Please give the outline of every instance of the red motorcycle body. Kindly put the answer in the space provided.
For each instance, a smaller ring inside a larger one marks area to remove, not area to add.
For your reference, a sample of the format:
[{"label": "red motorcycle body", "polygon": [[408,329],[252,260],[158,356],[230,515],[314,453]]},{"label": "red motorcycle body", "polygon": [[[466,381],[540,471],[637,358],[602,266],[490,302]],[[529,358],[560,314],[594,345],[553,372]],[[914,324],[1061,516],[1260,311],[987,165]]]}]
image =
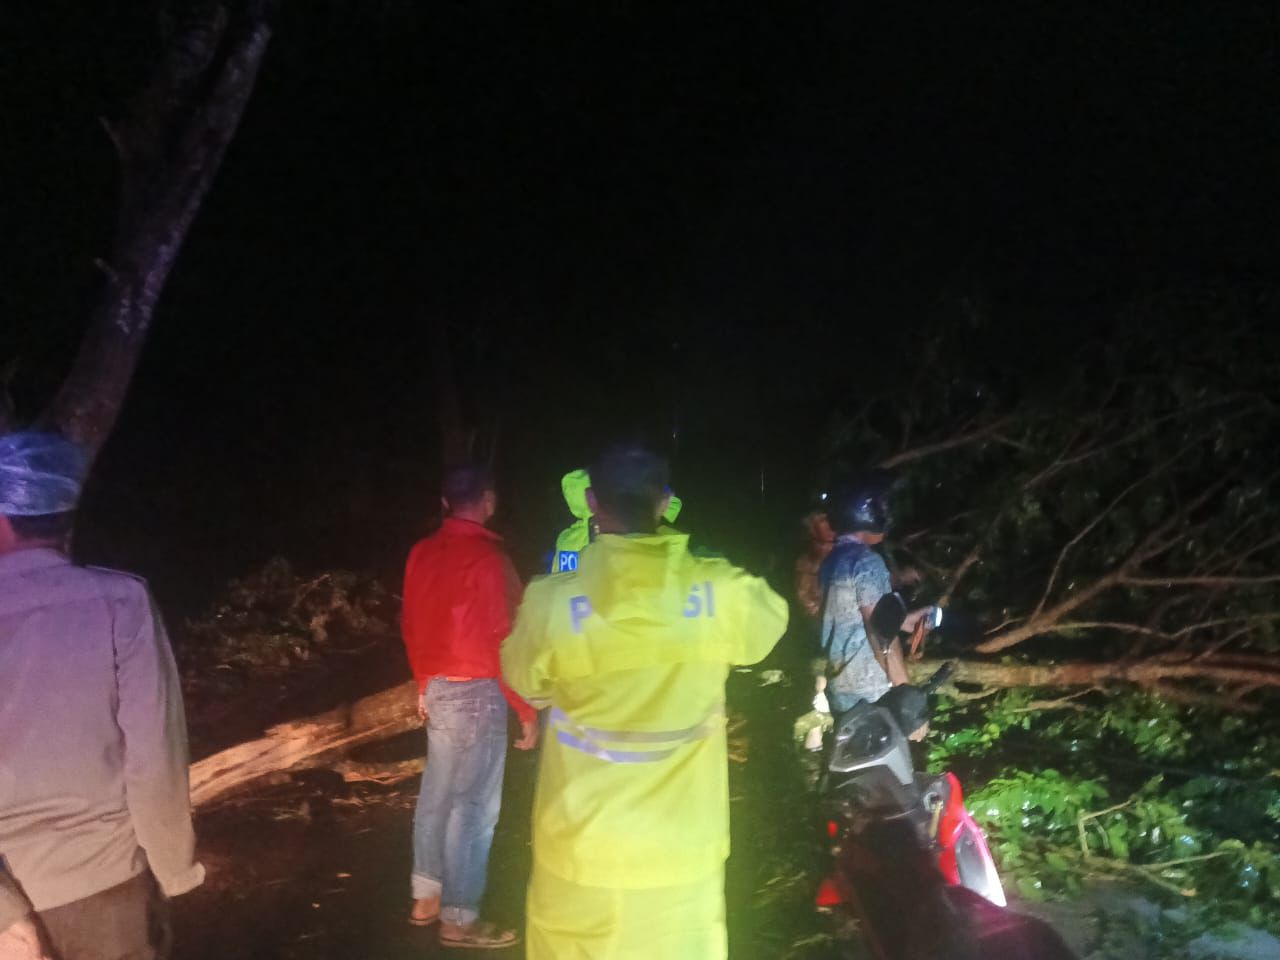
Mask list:
[{"label": "red motorcycle body", "polygon": [[985,837],[965,807],[961,786],[955,775],[917,776],[912,768],[908,744],[888,710],[863,703],[839,720],[828,764],[826,794],[832,810],[827,824],[835,868],[818,888],[818,907],[849,910],[857,918],[861,935],[877,960],[1071,960],[1073,956],[1058,935],[1043,922],[1010,912]]}]

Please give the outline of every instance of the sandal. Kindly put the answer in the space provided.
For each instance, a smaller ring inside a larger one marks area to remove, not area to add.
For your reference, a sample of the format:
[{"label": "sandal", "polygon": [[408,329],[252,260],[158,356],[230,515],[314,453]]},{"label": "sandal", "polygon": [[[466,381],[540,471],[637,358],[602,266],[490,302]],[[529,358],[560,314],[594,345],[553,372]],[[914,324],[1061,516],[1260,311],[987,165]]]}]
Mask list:
[{"label": "sandal", "polygon": [[445,947],[469,949],[498,949],[513,946],[519,941],[515,931],[500,929],[490,922],[477,920],[465,926],[452,928],[447,932],[443,930],[440,935],[440,944]]},{"label": "sandal", "polygon": [[[423,898],[415,901],[408,918],[409,925],[420,927],[428,927],[440,921],[440,903],[438,898]],[[434,900],[435,907],[433,913],[420,909],[422,905]]]}]

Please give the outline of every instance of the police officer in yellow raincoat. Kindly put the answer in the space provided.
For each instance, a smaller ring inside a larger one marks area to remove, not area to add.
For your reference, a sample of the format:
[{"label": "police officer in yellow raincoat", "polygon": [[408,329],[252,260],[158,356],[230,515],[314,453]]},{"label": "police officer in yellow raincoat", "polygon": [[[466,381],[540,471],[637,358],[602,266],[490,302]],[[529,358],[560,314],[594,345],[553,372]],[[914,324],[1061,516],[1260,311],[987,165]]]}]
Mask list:
[{"label": "police officer in yellow raincoat", "polygon": [[[575,570],[582,550],[588,546],[592,539],[592,511],[587,500],[587,491],[591,486],[587,470],[577,469],[565,474],[561,482],[563,496],[570,511],[576,519],[558,535],[551,561],[550,572],[555,573]],[[682,501],[672,494],[662,518],[665,524],[674,524],[682,508]]]},{"label": "police officer in yellow raincoat", "polygon": [[684,534],[654,531],[666,507],[666,461],[642,449],[620,447],[591,467],[590,505],[601,532],[575,571],[538,578],[528,587],[512,634],[501,647],[504,678],[523,698],[550,709],[535,801],[533,841],[534,864],[528,899],[527,957],[531,960],[716,960],[726,956],[723,879],[729,840],[724,684],[731,665],[754,663],[767,655],[787,627],[788,604],[762,581],[722,560],[693,557]]}]

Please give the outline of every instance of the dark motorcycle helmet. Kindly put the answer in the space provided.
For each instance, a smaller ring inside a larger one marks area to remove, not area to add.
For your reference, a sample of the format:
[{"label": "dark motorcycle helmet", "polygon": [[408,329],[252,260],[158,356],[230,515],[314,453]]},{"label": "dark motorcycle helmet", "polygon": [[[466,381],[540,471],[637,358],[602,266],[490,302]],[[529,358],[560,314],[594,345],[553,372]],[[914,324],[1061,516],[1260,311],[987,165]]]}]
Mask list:
[{"label": "dark motorcycle helmet", "polygon": [[888,531],[891,521],[888,498],[892,483],[892,477],[887,471],[875,470],[844,479],[833,486],[824,503],[830,526],[837,535],[861,532],[883,534]]}]

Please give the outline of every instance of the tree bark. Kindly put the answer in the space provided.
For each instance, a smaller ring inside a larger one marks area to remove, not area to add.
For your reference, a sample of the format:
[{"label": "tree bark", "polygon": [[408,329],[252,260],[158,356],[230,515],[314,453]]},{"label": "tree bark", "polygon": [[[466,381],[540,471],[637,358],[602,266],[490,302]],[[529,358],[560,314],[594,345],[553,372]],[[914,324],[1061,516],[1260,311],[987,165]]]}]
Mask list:
[{"label": "tree bark", "polygon": [[225,2],[197,2],[175,33],[159,70],[119,127],[104,123],[115,144],[121,167],[121,196],[117,230],[110,257],[98,263],[106,279],[71,371],[40,421],[97,453],[115,423],[140,356],[158,300],[178,254],[241,119],[269,41],[275,0],[249,0],[233,15]]},{"label": "tree bark", "polygon": [[[1133,684],[1163,696],[1182,701],[1192,699],[1230,708],[1246,706],[1241,698],[1244,694],[1263,689],[1280,689],[1280,656],[1257,656],[1244,663],[1228,655],[1195,658],[1156,656],[1138,660],[1104,661],[1080,661],[1050,664],[1014,664],[974,660],[956,660],[952,680],[992,688],[1029,687],[1039,688],[1097,686],[1115,683]],[[942,665],[942,660],[922,660],[912,666],[913,679],[922,679]],[[1197,682],[1237,691],[1218,695],[1175,684]]]},{"label": "tree bark", "polygon": [[272,774],[329,765],[353,747],[398,735],[422,726],[416,710],[417,690],[415,681],[408,681],[389,689],[360,699],[326,712],[273,726],[262,738],[236,745],[197,762],[189,769],[192,806],[205,805]]}]

